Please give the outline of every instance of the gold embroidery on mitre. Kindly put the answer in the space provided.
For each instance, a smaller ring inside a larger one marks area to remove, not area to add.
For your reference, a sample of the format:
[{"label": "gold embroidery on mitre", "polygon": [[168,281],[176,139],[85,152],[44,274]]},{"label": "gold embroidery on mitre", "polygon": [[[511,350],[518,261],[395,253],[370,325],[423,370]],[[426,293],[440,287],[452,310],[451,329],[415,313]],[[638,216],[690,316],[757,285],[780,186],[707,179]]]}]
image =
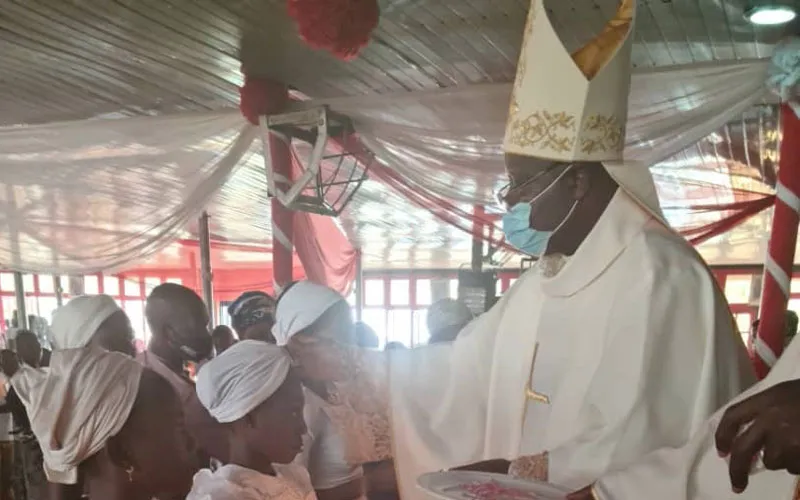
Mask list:
[{"label": "gold embroidery on mitre", "polygon": [[528,41],[532,32],[537,12],[536,0],[532,0],[523,34],[522,46],[520,55],[518,61],[508,114],[506,124],[507,127],[519,112],[519,105],[517,99],[517,94],[522,84],[527,66],[526,62],[527,58],[527,53]]},{"label": "gold embroidery on mitre", "polygon": [[533,146],[540,148],[548,148],[560,153],[571,151],[575,143],[575,117],[564,112],[553,113],[543,110],[533,112],[524,118],[514,119],[511,125],[510,143],[521,148],[527,148]]},{"label": "gold embroidery on mitre", "polygon": [[596,114],[590,116],[584,123],[582,127],[581,142],[581,151],[587,154],[602,153],[610,151],[621,151],[624,146],[624,128],[615,115],[604,115]]}]

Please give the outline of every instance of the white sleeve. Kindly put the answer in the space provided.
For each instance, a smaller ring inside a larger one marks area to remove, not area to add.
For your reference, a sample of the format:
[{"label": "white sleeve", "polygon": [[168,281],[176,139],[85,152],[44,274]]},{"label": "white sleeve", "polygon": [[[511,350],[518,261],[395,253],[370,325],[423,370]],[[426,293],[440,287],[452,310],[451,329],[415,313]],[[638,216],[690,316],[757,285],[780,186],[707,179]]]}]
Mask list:
[{"label": "white sleeve", "polygon": [[314,490],[325,490],[340,486],[362,477],[363,473],[361,466],[348,464],[345,458],[345,442],[324,411],[320,411],[312,425],[314,425],[313,433],[314,439],[308,454],[308,470]]},{"label": "white sleeve", "polygon": [[[549,451],[549,481],[576,489],[590,484],[606,473],[629,465],[658,448],[683,446],[706,422],[707,418],[728,401],[752,385],[755,380],[750,364],[725,302],[708,271],[697,262],[678,269],[655,265],[651,276],[644,276],[628,290],[614,307],[627,312],[615,315],[619,319],[608,334],[601,361],[590,385],[588,400],[582,403],[578,424],[584,431],[575,439]],[[640,307],[630,299],[636,296],[645,297],[647,304]]]},{"label": "white sleeve", "polygon": [[392,444],[400,494],[404,500],[410,500],[422,494],[416,489],[416,478],[423,473],[472,463],[484,460],[487,408],[495,340],[500,319],[508,302],[505,297],[497,305],[467,326],[454,342],[423,347],[406,351],[392,351],[390,361],[390,380]]},{"label": "white sleeve", "polygon": [[[718,456],[714,440],[715,431],[725,409],[719,411],[700,428],[686,445],[678,448],[664,448],[645,457],[632,466],[612,473],[599,480],[595,486],[595,496],[600,500],[621,500],[646,498],[650,500],[714,500],[725,499],[748,500],[792,500],[797,490],[797,478],[785,472],[761,470],[751,475],[748,488],[742,494],[734,495],[731,491],[727,461]],[[766,379],[729,403],[729,406],[769,387],[783,381],[800,377],[800,340],[794,340]]]}]

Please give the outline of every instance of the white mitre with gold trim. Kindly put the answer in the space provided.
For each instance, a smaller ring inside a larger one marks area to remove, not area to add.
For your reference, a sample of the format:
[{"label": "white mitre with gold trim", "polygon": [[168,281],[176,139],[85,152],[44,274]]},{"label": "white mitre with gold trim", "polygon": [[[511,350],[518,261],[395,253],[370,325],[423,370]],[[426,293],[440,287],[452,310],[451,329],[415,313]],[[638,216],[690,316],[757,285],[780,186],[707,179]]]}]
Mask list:
[{"label": "white mitre with gold trim", "polygon": [[504,138],[505,153],[560,162],[601,162],[616,181],[650,212],[663,219],[653,180],[647,166],[623,161],[631,72],[631,60],[636,0],[621,0],[615,15],[598,36],[572,54],[567,51],[551,23],[543,0],[532,0],[523,39]]}]

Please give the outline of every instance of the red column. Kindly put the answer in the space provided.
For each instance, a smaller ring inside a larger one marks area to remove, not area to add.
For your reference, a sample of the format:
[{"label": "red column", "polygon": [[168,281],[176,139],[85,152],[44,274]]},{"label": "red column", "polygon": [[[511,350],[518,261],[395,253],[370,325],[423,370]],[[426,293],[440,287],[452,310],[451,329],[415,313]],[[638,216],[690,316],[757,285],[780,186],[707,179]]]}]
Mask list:
[{"label": "red column", "polygon": [[782,137],[780,147],[780,164],[774,212],[768,252],[765,267],[764,281],[760,312],[760,323],[755,344],[755,368],[760,378],[764,377],[782,353],[785,339],[785,315],[789,298],[791,278],[796,246],[800,206],[800,120],[789,105],[783,104],[781,110]]},{"label": "red column", "polygon": [[[273,248],[273,284],[276,297],[284,287],[292,281],[293,273],[293,212],[282,205],[274,195],[271,201]],[[275,180],[276,189],[286,191],[291,187],[292,173],[292,158],[289,140],[275,134],[271,134],[269,139],[270,143],[272,170]],[[288,89],[284,87],[276,88],[270,91],[276,94],[267,98],[271,102],[287,102]],[[284,95],[276,95],[280,91]]]}]

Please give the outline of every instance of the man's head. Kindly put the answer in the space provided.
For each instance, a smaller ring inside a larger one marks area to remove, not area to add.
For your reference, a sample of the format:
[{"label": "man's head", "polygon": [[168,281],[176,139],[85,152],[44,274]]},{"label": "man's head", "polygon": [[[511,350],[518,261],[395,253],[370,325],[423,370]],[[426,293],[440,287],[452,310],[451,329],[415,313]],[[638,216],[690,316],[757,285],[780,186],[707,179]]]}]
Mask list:
[{"label": "man's head", "polygon": [[15,341],[16,343],[16,351],[20,360],[27,365],[33,367],[39,367],[41,359],[42,347],[36,334],[29,330],[20,330],[17,334]]},{"label": "man's head", "polygon": [[426,321],[430,337],[429,344],[454,341],[459,333],[474,317],[469,308],[462,302],[450,298],[446,298],[436,302],[429,308]]},{"label": "man's head", "polygon": [[[505,158],[510,183],[499,195],[509,212],[504,219],[504,227],[509,218],[524,217],[529,222],[526,228],[523,220],[519,221],[520,229],[529,228],[541,233],[548,233],[546,253],[560,253],[571,255],[590,232],[617,190],[617,184],[600,163],[592,162],[559,163],[547,162],[531,157],[507,154]],[[507,234],[507,238],[515,245],[515,238]]]},{"label": "man's head", "polygon": [[237,340],[234,335],[232,330],[227,326],[223,325],[218,325],[212,332],[212,339],[216,354],[219,355],[236,343]]},{"label": "man's head", "polygon": [[19,369],[19,361],[16,353],[9,349],[0,350],[0,371],[9,378],[13,377]]},{"label": "man's head", "polygon": [[232,321],[232,325],[241,339],[246,340],[259,340],[275,344],[275,339],[271,332],[274,322],[276,301],[268,294],[258,291],[247,291],[240,296],[227,308]]},{"label": "man's head", "polygon": [[146,302],[145,315],[152,334],[151,348],[158,350],[159,355],[186,361],[199,361],[211,357],[213,347],[209,327],[209,318],[207,310],[201,298],[192,289],[173,283],[164,283],[153,289]]}]

